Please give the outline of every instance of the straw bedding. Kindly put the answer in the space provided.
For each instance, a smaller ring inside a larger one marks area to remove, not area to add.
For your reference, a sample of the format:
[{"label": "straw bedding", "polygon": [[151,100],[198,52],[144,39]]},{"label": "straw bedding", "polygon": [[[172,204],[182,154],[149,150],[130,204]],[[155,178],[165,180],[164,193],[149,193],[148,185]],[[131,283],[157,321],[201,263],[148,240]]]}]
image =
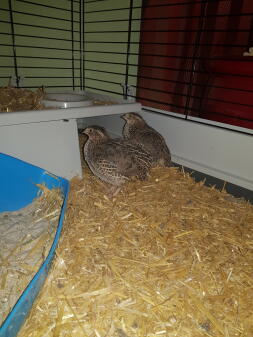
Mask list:
[{"label": "straw bedding", "polygon": [[25,89],[11,87],[7,86],[8,87],[0,87],[0,112],[8,112],[26,110],[37,110],[46,109],[45,106],[41,102],[44,96],[43,88],[40,88],[33,92],[33,91]]},{"label": "straw bedding", "polygon": [[37,198],[30,204],[24,208],[13,212],[1,212],[0,215],[0,304],[0,326],[16,302],[43,262],[48,253],[53,241],[60,213],[62,202],[61,192],[57,189],[49,190],[43,185],[39,185],[44,192],[43,195]]},{"label": "straw bedding", "polygon": [[236,199],[227,193],[194,181],[191,176],[176,168],[156,168],[152,170],[150,178],[145,182],[134,181],[124,186],[123,190],[112,201],[106,197],[104,185],[95,178],[85,167],[84,178],[72,181],[63,233],[52,269],[44,287],[18,337],[56,337],[71,336],[110,337],[159,336],[198,337],[202,336],[229,337],[253,337],[253,206],[241,199]]}]

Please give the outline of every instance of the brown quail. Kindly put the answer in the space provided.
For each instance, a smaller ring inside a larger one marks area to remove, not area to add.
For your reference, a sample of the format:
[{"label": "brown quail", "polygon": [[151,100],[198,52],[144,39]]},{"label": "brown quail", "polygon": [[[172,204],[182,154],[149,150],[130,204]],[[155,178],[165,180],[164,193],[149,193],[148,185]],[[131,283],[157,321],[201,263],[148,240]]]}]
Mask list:
[{"label": "brown quail", "polygon": [[89,167],[93,173],[95,175],[101,180],[113,186],[114,194],[119,191],[122,184],[134,177],[135,177],[141,180],[145,180],[151,165],[152,159],[148,153],[139,146],[132,144],[128,144],[128,141],[121,139],[111,139],[103,127],[96,126],[86,127],[84,132],[88,137],[88,139],[84,146],[83,153],[84,151],[84,157]]},{"label": "brown quail", "polygon": [[171,162],[171,155],[169,150],[164,139],[156,130],[149,126],[141,116],[136,113],[125,113],[122,117],[126,122],[123,129],[123,137],[127,140],[132,143],[140,146],[147,152],[151,155],[152,159],[152,167],[159,166],[170,166]]}]

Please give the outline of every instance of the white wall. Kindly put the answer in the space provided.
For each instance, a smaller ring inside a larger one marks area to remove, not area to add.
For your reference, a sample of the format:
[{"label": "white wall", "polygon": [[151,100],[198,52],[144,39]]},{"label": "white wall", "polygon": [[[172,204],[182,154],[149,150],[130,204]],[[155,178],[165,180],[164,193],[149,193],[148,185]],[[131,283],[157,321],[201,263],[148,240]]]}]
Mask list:
[{"label": "white wall", "polygon": [[[252,135],[241,134],[234,131],[219,128],[212,126],[200,124],[185,120],[151,112],[143,111],[142,115],[148,123],[162,134],[171,150],[172,156],[172,160],[177,163],[204,173],[221,179],[243,187],[248,189],[253,190],[253,139]],[[103,117],[89,118],[90,124],[98,124],[105,127],[112,133],[120,136],[124,122],[119,116],[107,116]]]}]

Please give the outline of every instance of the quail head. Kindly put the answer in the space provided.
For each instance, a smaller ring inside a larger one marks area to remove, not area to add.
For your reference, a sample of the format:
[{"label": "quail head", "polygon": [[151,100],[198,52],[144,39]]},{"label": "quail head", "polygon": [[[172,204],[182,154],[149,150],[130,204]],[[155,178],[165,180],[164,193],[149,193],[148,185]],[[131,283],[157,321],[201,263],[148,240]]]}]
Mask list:
[{"label": "quail head", "polygon": [[146,179],[149,170],[151,166],[152,158],[147,152],[140,147],[134,144],[129,144],[125,139],[114,139],[110,138],[105,129],[98,126],[87,127],[84,132],[88,137],[88,139],[84,146],[83,153],[84,151],[84,157],[89,167],[93,173],[95,175],[101,180],[115,187],[113,196],[119,191],[122,184],[134,177],[142,180]]},{"label": "quail head", "polygon": [[171,162],[171,156],[169,148],[168,148],[164,139],[157,131],[148,125],[145,121],[139,114],[135,113],[125,113],[122,117],[126,122],[123,129],[123,137],[128,140],[132,143],[140,146],[152,156],[152,167],[159,166],[170,166]]}]

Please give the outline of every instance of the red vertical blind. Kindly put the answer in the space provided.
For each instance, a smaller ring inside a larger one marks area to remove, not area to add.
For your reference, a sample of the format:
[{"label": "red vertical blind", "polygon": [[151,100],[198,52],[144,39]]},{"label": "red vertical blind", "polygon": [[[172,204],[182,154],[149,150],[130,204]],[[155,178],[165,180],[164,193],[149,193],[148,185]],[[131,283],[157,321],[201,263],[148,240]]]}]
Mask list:
[{"label": "red vertical blind", "polygon": [[253,45],[252,34],[253,20],[253,1],[249,0],[240,1],[234,0],[207,1],[199,0],[192,1],[188,0],[166,0],[162,1],[152,0],[144,1],[141,26],[141,36],[137,95],[142,103],[147,106],[223,122],[244,127],[253,128],[253,56],[246,57],[242,54]]}]

